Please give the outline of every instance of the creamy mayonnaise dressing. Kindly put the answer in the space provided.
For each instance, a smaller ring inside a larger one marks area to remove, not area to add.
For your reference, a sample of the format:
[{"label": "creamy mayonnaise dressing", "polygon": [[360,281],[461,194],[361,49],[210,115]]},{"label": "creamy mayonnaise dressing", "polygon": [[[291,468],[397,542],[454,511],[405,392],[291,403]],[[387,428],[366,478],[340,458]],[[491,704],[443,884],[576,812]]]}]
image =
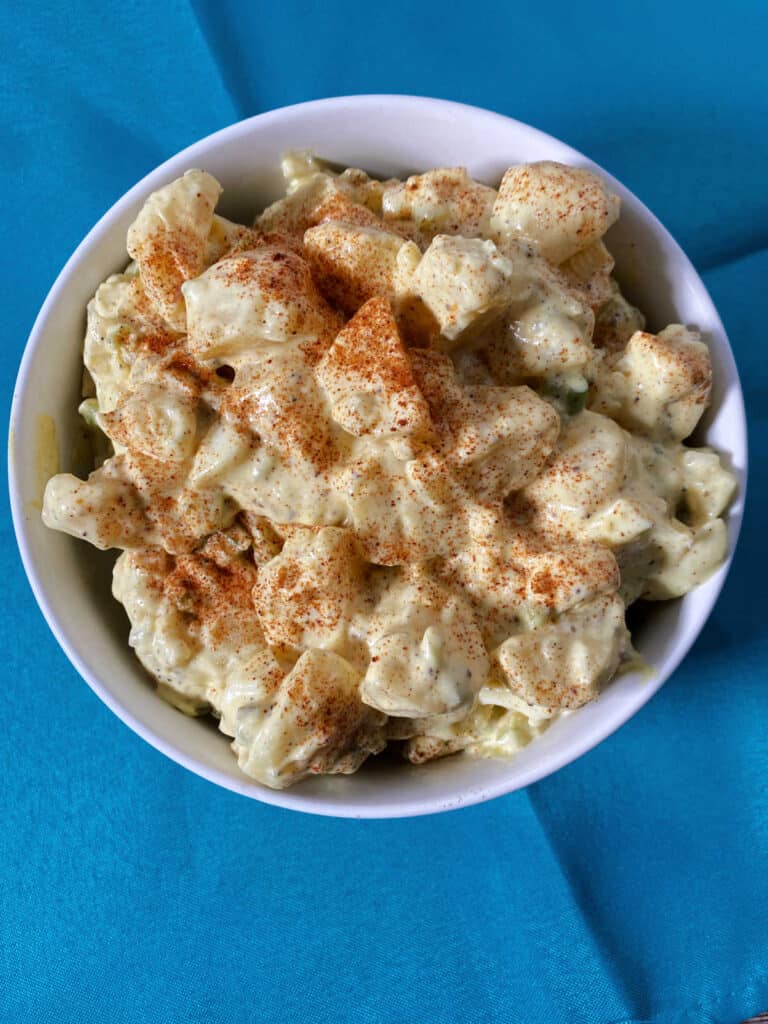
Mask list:
[{"label": "creamy mayonnaise dressing", "polygon": [[150,197],[128,233],[129,267],[102,283],[88,307],[83,418],[102,440],[89,479],[55,474],[46,487],[43,516],[47,525],[122,553],[115,564],[113,592],[129,613],[131,644],[163,696],[188,714],[215,714],[244,771],[268,786],[284,787],[310,774],[350,772],[392,742],[414,763],[462,750],[477,756],[509,756],[560,716],[590,701],[633,654],[624,616],[628,603],[681,596],[707,577],[726,557],[727,537],[722,517],[735,481],[714,450],[684,445],[710,399],[711,367],[705,342],[681,324],[652,335],[618,287],[603,236],[619,214],[619,201],[593,173],[548,162],[510,167],[497,191],[472,180],[463,168],[438,169],[400,181],[376,181],[353,168],[338,175],[312,154],[299,152],[285,158],[286,196],[266,209],[251,227],[233,224],[213,212],[222,188],[210,174],[191,170]]}]

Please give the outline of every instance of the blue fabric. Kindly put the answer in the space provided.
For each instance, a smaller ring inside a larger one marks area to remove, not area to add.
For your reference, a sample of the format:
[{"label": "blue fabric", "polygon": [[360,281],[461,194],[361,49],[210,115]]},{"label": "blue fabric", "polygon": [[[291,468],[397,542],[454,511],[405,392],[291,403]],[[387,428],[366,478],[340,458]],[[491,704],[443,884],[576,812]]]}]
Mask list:
[{"label": "blue fabric", "polygon": [[673,2],[617,5],[564,2],[471,5],[284,1],[268,4],[192,0],[58,3],[30,0],[0,9],[3,244],[4,406],[33,316],[66,256],[107,206],[155,164],[197,138],[244,116],[295,101],[350,92],[406,92],[447,97],[497,109],[557,135],[603,164],[648,203],[677,236],[706,278],[730,333],[746,386],[752,441],[751,495],[739,555],[716,612],[690,657],[649,706],[615,736],[553,778],[490,804],[434,818],[374,823],[326,820],[276,810],[219,790],[166,760],[123,727],[78,679],[45,627],[22,573],[7,513],[1,523],[0,572],[5,595],[0,630],[5,711],[0,736],[0,1021],[149,1022],[272,1022],[604,1024],[608,1022],[734,1022],[768,1008],[768,702],[765,683],[768,646],[759,596],[764,579],[768,385],[763,298],[768,271],[768,115],[764,54],[768,15],[764,3],[734,0],[725,7]]}]

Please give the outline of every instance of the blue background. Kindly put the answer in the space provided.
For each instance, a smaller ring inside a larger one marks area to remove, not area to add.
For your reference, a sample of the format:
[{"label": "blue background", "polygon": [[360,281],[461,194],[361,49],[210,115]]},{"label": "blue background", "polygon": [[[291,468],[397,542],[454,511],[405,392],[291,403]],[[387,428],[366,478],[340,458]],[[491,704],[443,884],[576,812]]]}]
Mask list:
[{"label": "blue background", "polygon": [[640,196],[672,230],[703,274],[729,331],[745,384],[753,448],[750,505],[735,566],[709,626],[684,665],[645,710],[598,749],[533,788],[476,808],[427,819],[365,823],[312,818],[262,806],[216,788],[166,760],[123,727],[76,676],[45,627],[23,576],[7,512],[1,520],[0,575],[5,595],[0,625],[5,712],[0,733],[0,1021],[365,1023],[734,1022],[768,1007],[768,649],[762,604],[768,395],[764,300],[768,270],[768,81],[764,67],[768,12],[765,3],[615,5],[566,2],[473,4],[322,2],[254,4],[192,0],[12,4],[0,10],[0,159],[3,211],[2,319],[6,357],[1,387],[6,410],[25,339],[40,303],[67,255],[105,209],[153,166],[199,137],[248,115],[300,100],[356,92],[405,92],[457,99],[499,110],[559,136],[605,166]]}]

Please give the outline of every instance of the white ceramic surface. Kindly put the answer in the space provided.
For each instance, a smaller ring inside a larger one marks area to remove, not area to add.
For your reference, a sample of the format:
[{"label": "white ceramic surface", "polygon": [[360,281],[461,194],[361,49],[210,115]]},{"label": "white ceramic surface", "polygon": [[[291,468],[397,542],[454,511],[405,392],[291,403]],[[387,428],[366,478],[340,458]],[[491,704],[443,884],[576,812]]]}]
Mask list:
[{"label": "white ceramic surface", "polygon": [[[71,468],[78,431],[77,406],[86,302],[104,277],[126,265],[125,232],[149,193],[192,167],[204,167],[219,178],[226,189],[219,210],[230,217],[247,219],[281,192],[279,157],[286,148],[309,147],[330,160],[390,176],[441,166],[466,165],[474,177],[494,184],[511,163],[544,159],[594,167],[583,155],[537,130],[494,113],[448,102],[404,96],[360,96],[317,101],[263,114],[216,133],[173,157],[130,190],[96,225],[69,260],[51,290],[31,332],[18,377],[11,416],[9,471],[13,518],[24,565],[41,610],[71,662],[100,698],[135,732],[176,761],[213,782],[258,800],[308,812],[349,817],[392,817],[434,812],[470,805],[531,784],[581,756],[628,720],[669,677],[699,634],[723,584],[728,565],[685,599],[657,606],[635,641],[655,673],[626,675],[610,685],[598,700],[556,725],[511,761],[451,758],[421,767],[391,762],[366,768],[354,776],[319,778],[278,793],[264,788],[240,774],[226,738],[210,724],[183,716],[156,696],[127,644],[128,623],[122,609],[108,596],[112,557],[43,527],[39,514],[42,483],[37,449],[42,415],[54,418],[62,469]],[[623,199],[622,218],[608,238],[628,297],[647,313],[651,330],[676,321],[698,326],[711,349],[715,383],[713,405],[697,436],[724,452],[739,478],[739,492],[728,515],[732,554],[740,525],[746,482],[747,450],[743,402],[734,360],[721,322],[705,288],[686,256],[658,221],[632,194],[601,170]]]}]

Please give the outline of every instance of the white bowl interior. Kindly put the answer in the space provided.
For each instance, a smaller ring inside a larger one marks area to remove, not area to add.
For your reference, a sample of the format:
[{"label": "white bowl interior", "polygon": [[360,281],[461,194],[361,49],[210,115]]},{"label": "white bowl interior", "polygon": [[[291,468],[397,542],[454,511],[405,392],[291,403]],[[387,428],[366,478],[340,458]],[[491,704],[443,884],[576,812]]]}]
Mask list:
[{"label": "white bowl interior", "polygon": [[[581,755],[621,725],[658,689],[693,643],[721,588],[727,566],[685,599],[655,607],[635,636],[637,646],[654,672],[621,676],[593,703],[555,726],[510,761],[451,758],[420,767],[378,759],[353,777],[318,778],[276,794],[241,775],[226,741],[212,723],[186,718],[158,699],[127,644],[128,619],[109,593],[112,557],[43,527],[39,517],[45,462],[40,440],[49,416],[54,421],[61,469],[76,469],[79,426],[77,415],[85,305],[104,276],[126,265],[125,232],[148,193],[191,167],[205,167],[224,183],[221,213],[248,221],[266,202],[280,195],[279,155],[288,148],[307,147],[336,162],[398,176],[440,165],[466,165],[473,176],[493,184],[511,163],[544,159],[595,167],[581,154],[528,126],[485,111],[447,102],[405,97],[352,97],[300,105],[256,117],[213,135],[168,161],[131,190],[95,227],[64,268],[39,315],[25,353],[14,398],[9,449],[9,472],[15,525],[27,573],[44,614],[71,661],[98,694],[131,728],[174,759],[209,779],[248,796],[302,810],[346,816],[395,816],[436,811],[471,804],[534,782]],[[715,380],[714,402],[697,438],[722,450],[740,479],[739,493],[728,515],[732,552],[741,518],[747,458],[744,410],[735,364],[721,323],[699,276],[671,237],[637,199],[611,178],[623,201],[622,219],[610,232],[609,244],[617,259],[618,275],[629,297],[647,314],[652,329],[677,321],[698,326],[711,349]]]}]

